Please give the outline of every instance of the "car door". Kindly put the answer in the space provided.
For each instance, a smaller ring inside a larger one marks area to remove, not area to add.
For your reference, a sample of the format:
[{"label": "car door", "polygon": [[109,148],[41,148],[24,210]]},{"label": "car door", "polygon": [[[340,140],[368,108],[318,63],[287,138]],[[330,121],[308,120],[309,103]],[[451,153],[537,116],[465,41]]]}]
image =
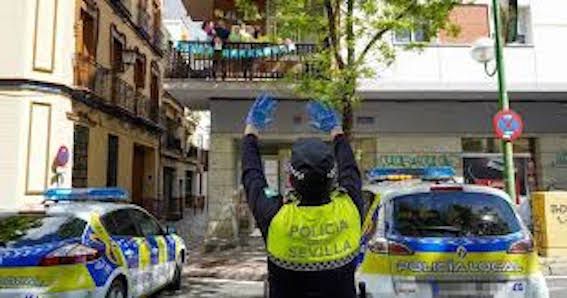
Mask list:
[{"label": "car door", "polygon": [[168,246],[165,238],[165,234],[160,224],[149,214],[141,210],[132,210],[132,216],[139,228],[146,244],[148,245],[150,257],[150,263],[147,271],[149,279],[148,293],[162,287],[168,283],[173,277],[175,263],[170,261],[168,257]]},{"label": "car door", "polygon": [[144,270],[142,262],[139,262],[144,251],[144,247],[140,245],[141,234],[134,220],[130,215],[130,209],[121,209],[112,212],[102,217],[101,220],[112,239],[119,247],[123,255],[126,264],[130,287],[134,297],[140,296],[145,292],[144,287]]}]

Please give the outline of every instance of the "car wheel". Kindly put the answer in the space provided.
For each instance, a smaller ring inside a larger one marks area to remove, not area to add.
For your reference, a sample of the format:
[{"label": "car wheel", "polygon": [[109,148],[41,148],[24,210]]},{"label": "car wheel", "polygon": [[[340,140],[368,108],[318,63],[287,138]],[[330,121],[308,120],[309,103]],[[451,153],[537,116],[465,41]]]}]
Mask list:
[{"label": "car wheel", "polygon": [[181,290],[182,276],[182,268],[180,265],[176,265],[176,266],[173,279],[167,288],[168,290],[172,291],[176,291]]},{"label": "car wheel", "polygon": [[126,298],[126,289],[124,284],[122,280],[118,279],[115,279],[112,283],[106,295],[106,298]]}]

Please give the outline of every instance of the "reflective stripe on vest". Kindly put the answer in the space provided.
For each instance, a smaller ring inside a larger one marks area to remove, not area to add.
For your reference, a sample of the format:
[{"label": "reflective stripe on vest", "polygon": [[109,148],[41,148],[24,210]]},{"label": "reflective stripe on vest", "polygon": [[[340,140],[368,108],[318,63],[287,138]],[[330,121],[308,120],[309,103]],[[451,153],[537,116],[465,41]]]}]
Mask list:
[{"label": "reflective stripe on vest", "polygon": [[330,203],[320,206],[298,206],[298,202],[290,203],[283,206],[272,221],[269,227],[267,239],[267,250],[271,261],[282,268],[299,271],[316,271],[333,269],[341,267],[352,261],[358,253],[361,234],[360,214],[349,196],[343,192],[333,193]]}]

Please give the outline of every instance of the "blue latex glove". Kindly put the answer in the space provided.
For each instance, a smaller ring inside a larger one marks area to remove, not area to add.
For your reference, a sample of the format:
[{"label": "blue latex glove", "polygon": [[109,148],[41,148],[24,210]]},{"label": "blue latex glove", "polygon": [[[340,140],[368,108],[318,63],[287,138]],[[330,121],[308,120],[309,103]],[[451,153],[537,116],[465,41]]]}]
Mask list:
[{"label": "blue latex glove", "polygon": [[329,133],[333,129],[341,125],[341,121],[335,110],[331,107],[325,104],[315,101],[310,101],[307,106],[307,110],[311,120],[310,124],[317,129]]},{"label": "blue latex glove", "polygon": [[277,102],[270,94],[264,93],[257,97],[254,103],[250,109],[247,116],[246,120],[246,124],[253,125],[257,130],[262,130],[268,127],[273,120],[273,115],[275,110],[277,106]]}]

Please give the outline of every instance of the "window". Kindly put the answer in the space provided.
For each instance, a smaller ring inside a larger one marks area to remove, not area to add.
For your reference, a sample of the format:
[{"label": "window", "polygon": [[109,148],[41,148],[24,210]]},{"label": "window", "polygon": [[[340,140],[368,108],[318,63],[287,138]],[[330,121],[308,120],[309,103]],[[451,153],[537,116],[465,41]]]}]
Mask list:
[{"label": "window", "polygon": [[497,236],[506,235],[520,231],[521,227],[510,205],[502,198],[494,195],[483,193],[457,192],[432,192],[407,195],[395,198],[393,204],[394,232],[404,236],[417,237],[457,237],[480,236]]},{"label": "window", "polygon": [[124,72],[123,57],[123,52],[126,46],[126,39],[125,35],[119,32],[116,28],[113,24],[111,27],[111,56],[112,70],[116,72]]},{"label": "window", "polygon": [[109,135],[108,138],[107,151],[108,149],[107,164],[107,180],[106,185],[110,187],[111,186],[117,186],[118,159],[119,141],[117,136],[113,135]]},{"label": "window", "polygon": [[125,236],[136,237],[140,236],[135,223],[135,219],[132,218],[129,212],[129,209],[122,209],[110,213],[102,217],[101,220],[105,228],[110,235],[115,236]]},{"label": "window", "polygon": [[131,217],[137,224],[143,236],[162,235],[164,234],[160,224],[157,221],[147,214],[141,211],[132,209],[130,212]]},{"label": "window", "polygon": [[74,130],[74,137],[73,158],[72,181],[72,187],[88,187],[88,157],[89,135],[89,128],[85,126],[81,125],[75,125]]},{"label": "window", "polygon": [[88,57],[92,58],[96,57],[97,37],[97,26],[95,16],[85,10],[81,10],[80,23],[82,28],[81,32],[82,42],[79,50],[83,57]]},{"label": "window", "polygon": [[428,25],[425,21],[417,24],[414,29],[410,30],[411,29],[402,29],[394,31],[394,42],[397,43],[425,42],[430,42],[431,38],[428,31]]},{"label": "window", "polygon": [[86,227],[86,222],[78,218],[71,216],[56,216],[24,214],[19,215],[8,214],[4,215],[0,215],[0,243],[2,247],[13,248],[43,244],[51,242],[57,242],[81,237]]},{"label": "window", "polygon": [[146,59],[144,55],[138,55],[134,67],[134,76],[135,86],[138,88],[143,88],[145,87],[146,67]]}]

